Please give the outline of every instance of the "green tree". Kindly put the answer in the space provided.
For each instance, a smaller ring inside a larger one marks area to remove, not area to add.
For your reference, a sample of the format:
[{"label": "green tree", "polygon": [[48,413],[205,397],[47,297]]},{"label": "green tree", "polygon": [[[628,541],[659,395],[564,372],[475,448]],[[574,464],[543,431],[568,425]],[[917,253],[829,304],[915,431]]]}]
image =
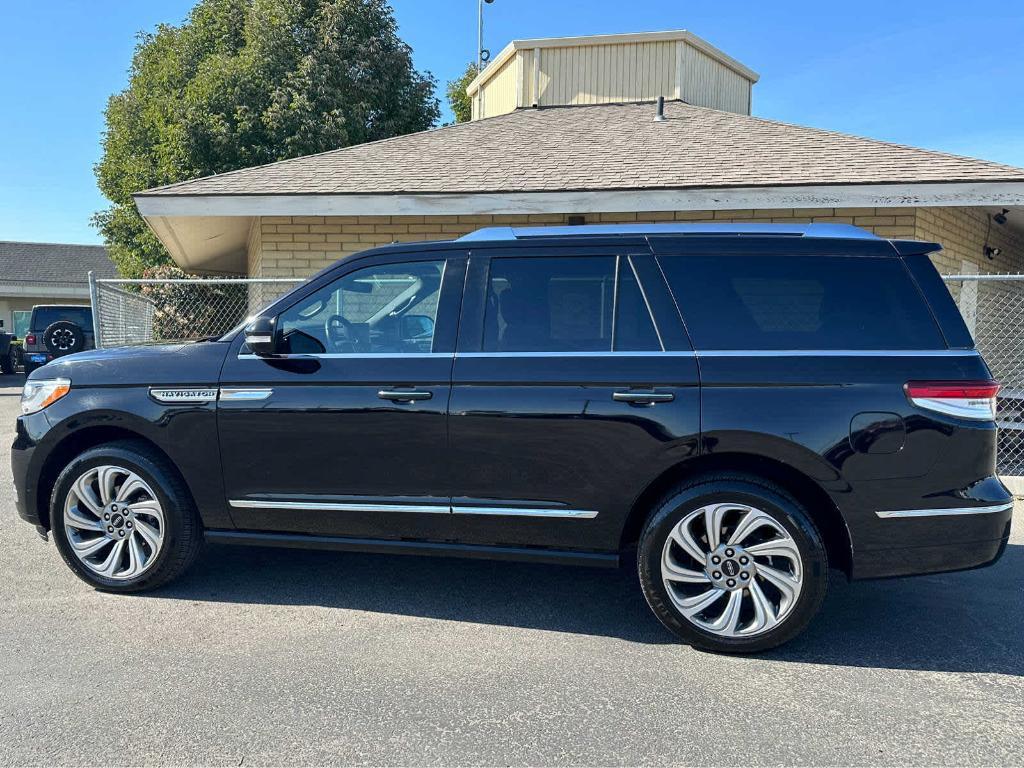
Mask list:
[{"label": "green tree", "polygon": [[93,217],[123,275],[138,276],[148,267],[170,263],[165,250],[138,214],[131,195],[143,189],[427,129],[435,124],[440,114],[433,75],[414,69],[409,46],[399,38],[392,9],[386,0],[200,0],[182,26],[160,25],[155,32],[141,34],[131,63],[128,88],[108,99],[102,158],[95,169],[100,189],[113,204]]},{"label": "green tree", "polygon": [[478,74],[479,70],[476,64],[472,62],[467,65],[465,72],[457,79],[448,82],[446,92],[449,105],[454,114],[457,123],[468,122],[472,116],[472,101],[466,93],[466,88]]}]

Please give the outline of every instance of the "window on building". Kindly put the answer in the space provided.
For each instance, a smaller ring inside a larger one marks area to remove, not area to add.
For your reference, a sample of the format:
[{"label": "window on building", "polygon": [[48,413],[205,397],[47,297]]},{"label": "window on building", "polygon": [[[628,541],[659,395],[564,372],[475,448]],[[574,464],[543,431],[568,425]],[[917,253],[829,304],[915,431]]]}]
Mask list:
[{"label": "window on building", "polygon": [[31,310],[16,311],[12,311],[12,333],[20,339],[24,339],[29,329]]}]

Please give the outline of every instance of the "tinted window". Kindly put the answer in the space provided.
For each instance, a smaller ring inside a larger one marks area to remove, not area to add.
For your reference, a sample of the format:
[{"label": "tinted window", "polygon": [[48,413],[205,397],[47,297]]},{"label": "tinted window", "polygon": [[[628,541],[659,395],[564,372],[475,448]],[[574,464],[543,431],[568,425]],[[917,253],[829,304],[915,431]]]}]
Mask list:
[{"label": "tinted window", "polygon": [[66,321],[76,324],[85,331],[92,332],[92,319],[91,308],[87,306],[81,307],[38,307],[33,310],[31,325],[31,330],[40,332],[45,330],[50,324],[60,321]]},{"label": "tinted window", "polygon": [[934,349],[946,346],[926,305],[899,258],[823,256],[770,257],[721,255],[659,257],[697,349]]},{"label": "tinted window", "polygon": [[387,353],[420,353],[431,352],[444,262],[438,260],[366,267],[348,274],[299,302],[280,315],[277,331],[288,341],[290,351],[305,353],[317,352],[374,354]]},{"label": "tinted window", "polygon": [[[488,287],[483,346],[484,351],[599,352],[613,350],[613,326],[615,326],[614,349],[619,350],[661,349],[642,294],[626,258],[602,257],[496,258],[491,260]],[[622,279],[617,304],[615,294],[617,269]]]},{"label": "tinted window", "polygon": [[621,258],[619,268],[618,294],[615,307],[616,321],[614,344],[614,350],[645,351],[661,350],[661,344],[640,286],[628,259]]}]

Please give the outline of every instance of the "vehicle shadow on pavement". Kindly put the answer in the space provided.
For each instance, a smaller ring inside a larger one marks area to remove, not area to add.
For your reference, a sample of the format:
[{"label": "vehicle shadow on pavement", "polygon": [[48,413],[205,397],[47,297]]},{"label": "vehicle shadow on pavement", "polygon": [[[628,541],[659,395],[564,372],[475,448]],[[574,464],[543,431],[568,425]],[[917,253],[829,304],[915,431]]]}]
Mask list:
[{"label": "vehicle shadow on pavement", "polygon": [[[411,556],[394,556],[210,545],[195,568],[180,581],[150,594],[155,597],[220,602],[317,606],[613,637],[639,643],[664,644],[676,642],[649,612],[634,575],[626,571]],[[956,672],[984,672],[1024,676],[1024,545],[1010,545],[998,564],[981,570],[922,577],[850,583],[836,573],[821,613],[804,634],[780,649],[748,658],[847,666]]]}]

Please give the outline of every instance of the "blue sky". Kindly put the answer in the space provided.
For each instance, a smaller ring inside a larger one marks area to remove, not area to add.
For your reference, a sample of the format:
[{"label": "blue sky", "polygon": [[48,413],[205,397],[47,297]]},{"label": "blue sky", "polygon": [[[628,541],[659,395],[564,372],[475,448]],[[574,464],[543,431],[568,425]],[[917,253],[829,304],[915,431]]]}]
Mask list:
[{"label": "blue sky", "polygon": [[[498,0],[486,7],[485,44],[495,53],[512,38],[517,38],[688,28],[760,73],[754,92],[755,115],[984,158],[1024,166],[1024,3],[979,4],[942,0],[923,2],[860,0],[846,3],[691,0]],[[95,184],[92,167],[98,159],[103,107],[108,96],[124,87],[136,33],[162,22],[180,23],[193,0],[0,0],[0,240],[101,242],[88,218],[106,205]],[[416,66],[432,71],[442,87],[476,54],[476,0],[393,0],[402,36],[413,47]]]}]

